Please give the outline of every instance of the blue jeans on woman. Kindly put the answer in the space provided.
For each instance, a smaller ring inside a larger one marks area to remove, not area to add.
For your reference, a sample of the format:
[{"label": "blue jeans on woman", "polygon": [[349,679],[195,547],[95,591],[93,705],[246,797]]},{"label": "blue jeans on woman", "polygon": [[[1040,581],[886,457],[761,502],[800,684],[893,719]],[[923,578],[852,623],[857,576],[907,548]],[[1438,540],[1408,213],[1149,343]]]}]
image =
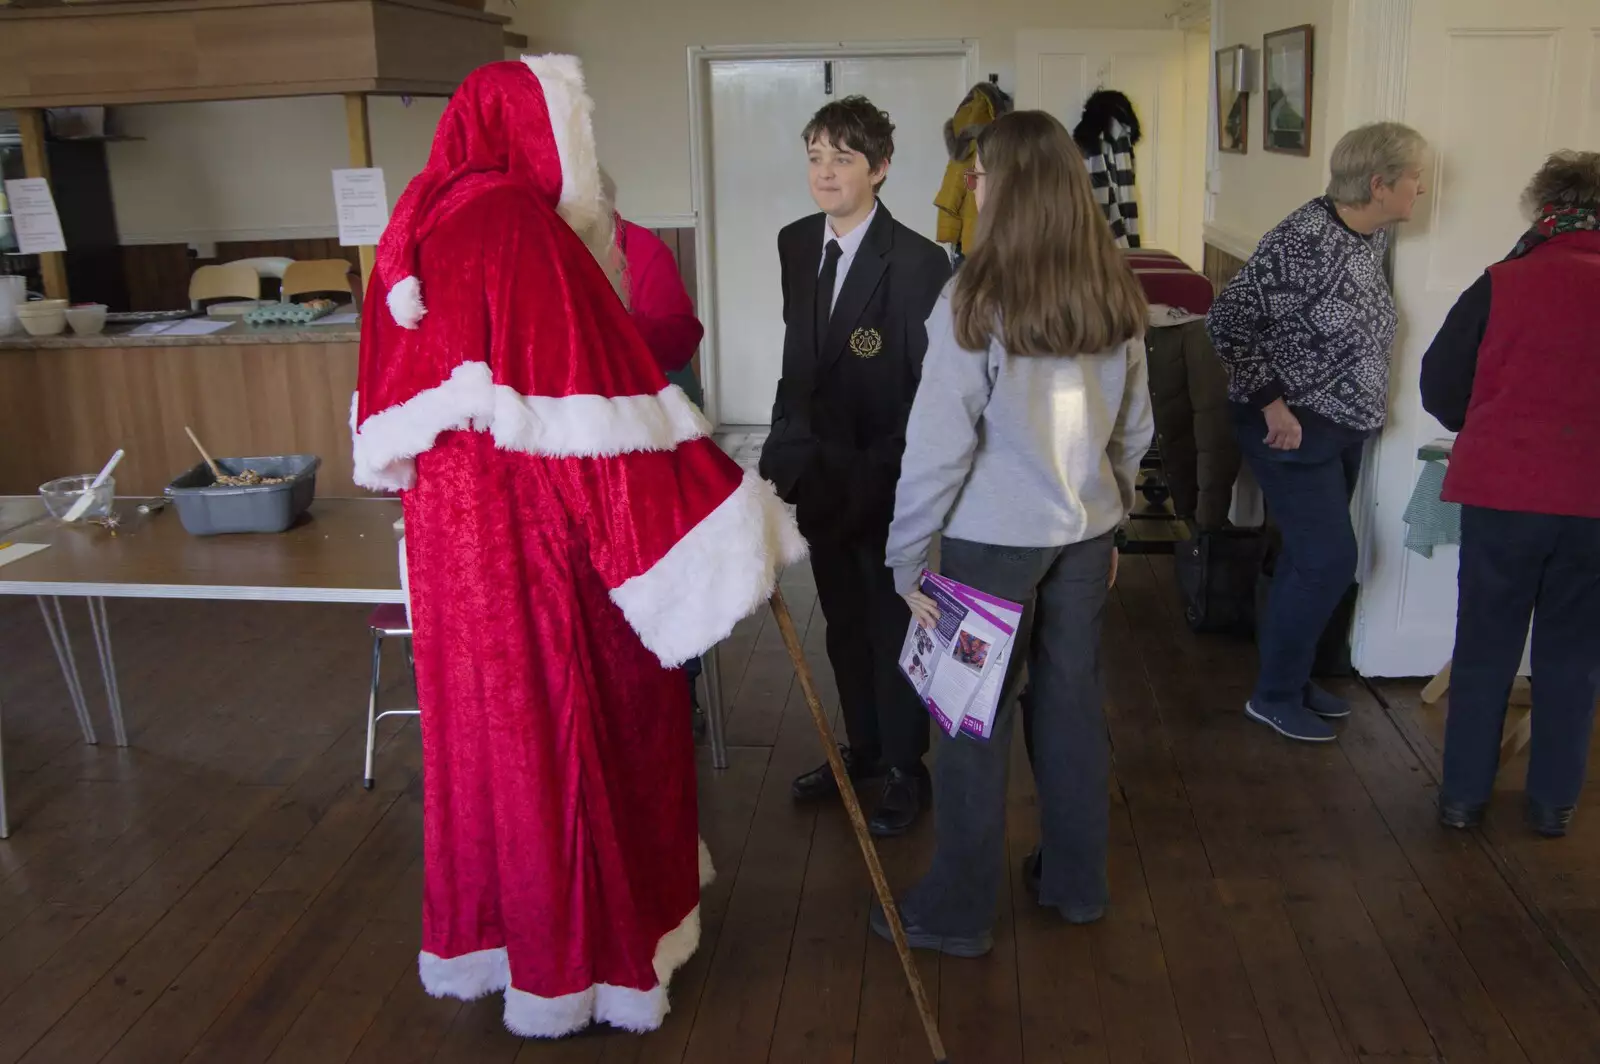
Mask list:
[{"label": "blue jeans on woman", "polygon": [[1277,559],[1265,614],[1257,619],[1260,666],[1251,704],[1258,719],[1279,710],[1290,716],[1305,703],[1318,644],[1335,610],[1353,582],[1357,566],[1357,544],[1350,513],[1350,502],[1356,485],[1366,434],[1296,411],[1302,425],[1302,445],[1292,452],[1273,449],[1264,442],[1268,427],[1261,411],[1235,404],[1233,418],[1241,449],[1262,489],[1270,517],[1282,534],[1282,549]]},{"label": "blue jeans on woman", "polygon": [[1446,731],[1442,799],[1474,810],[1489,802],[1499,764],[1502,729],[1508,700],[1532,625],[1532,733],[1526,784],[1527,798],[1550,810],[1565,810],[1576,805],[1583,785],[1600,680],[1600,519],[1511,512],[1463,507],[1457,628]]}]

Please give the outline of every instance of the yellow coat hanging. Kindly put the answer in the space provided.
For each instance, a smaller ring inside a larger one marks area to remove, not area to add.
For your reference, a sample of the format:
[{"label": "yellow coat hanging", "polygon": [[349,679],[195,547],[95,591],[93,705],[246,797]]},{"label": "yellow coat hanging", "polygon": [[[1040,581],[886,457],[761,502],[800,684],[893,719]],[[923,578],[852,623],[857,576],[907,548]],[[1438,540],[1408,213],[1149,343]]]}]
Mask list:
[{"label": "yellow coat hanging", "polygon": [[995,84],[983,81],[971,89],[952,118],[945,124],[944,131],[950,160],[939,192],[933,201],[939,212],[936,236],[937,242],[957,245],[958,249],[970,247],[976,230],[977,216],[976,202],[965,187],[964,172],[973,166],[977,137],[985,125],[1013,109],[1012,99]]}]

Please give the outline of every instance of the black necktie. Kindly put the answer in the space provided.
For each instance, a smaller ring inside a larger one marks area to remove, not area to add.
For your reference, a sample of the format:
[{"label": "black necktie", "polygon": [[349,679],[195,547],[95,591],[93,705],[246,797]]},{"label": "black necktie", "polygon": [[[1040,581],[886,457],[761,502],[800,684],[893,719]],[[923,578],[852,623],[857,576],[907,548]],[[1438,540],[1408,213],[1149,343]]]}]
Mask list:
[{"label": "black necktie", "polygon": [[831,239],[826,244],[824,262],[817,280],[815,309],[816,319],[816,345],[818,353],[822,352],[830,321],[839,260],[842,256],[842,249],[837,240]]}]

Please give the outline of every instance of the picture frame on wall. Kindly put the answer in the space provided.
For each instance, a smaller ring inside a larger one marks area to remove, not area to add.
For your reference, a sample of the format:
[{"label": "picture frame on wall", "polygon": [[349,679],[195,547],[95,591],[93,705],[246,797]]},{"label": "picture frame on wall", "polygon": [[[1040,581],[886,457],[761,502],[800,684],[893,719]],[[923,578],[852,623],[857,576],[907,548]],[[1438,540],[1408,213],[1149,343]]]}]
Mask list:
[{"label": "picture frame on wall", "polygon": [[1245,81],[1248,57],[1246,46],[1238,45],[1218,50],[1215,54],[1215,86],[1217,105],[1217,147],[1220,152],[1242,154],[1248,153],[1249,127],[1249,94]]},{"label": "picture frame on wall", "polygon": [[1263,39],[1263,130],[1265,151],[1308,157],[1311,153],[1314,55],[1314,26],[1307,24],[1266,34]]}]

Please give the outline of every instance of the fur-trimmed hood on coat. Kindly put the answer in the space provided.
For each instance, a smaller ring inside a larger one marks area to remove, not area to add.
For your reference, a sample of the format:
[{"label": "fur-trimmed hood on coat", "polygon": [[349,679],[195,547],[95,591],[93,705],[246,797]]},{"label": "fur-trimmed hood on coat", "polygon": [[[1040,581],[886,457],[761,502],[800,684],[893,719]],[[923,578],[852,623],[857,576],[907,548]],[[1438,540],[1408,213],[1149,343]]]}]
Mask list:
[{"label": "fur-trimmed hood on coat", "polygon": [[1112,120],[1118,122],[1128,131],[1130,143],[1137,146],[1141,138],[1140,124],[1132,103],[1124,93],[1113,90],[1097,90],[1085,101],[1082,118],[1073,131],[1073,138],[1086,157],[1099,153],[1101,138],[1109,138]]},{"label": "fur-trimmed hood on coat", "polygon": [[1011,96],[992,83],[985,81],[975,85],[964,98],[953,117],[944,124],[944,135],[949,157],[954,162],[963,161],[969,156],[978,135],[985,126],[996,118],[1013,110],[1014,104]]}]

